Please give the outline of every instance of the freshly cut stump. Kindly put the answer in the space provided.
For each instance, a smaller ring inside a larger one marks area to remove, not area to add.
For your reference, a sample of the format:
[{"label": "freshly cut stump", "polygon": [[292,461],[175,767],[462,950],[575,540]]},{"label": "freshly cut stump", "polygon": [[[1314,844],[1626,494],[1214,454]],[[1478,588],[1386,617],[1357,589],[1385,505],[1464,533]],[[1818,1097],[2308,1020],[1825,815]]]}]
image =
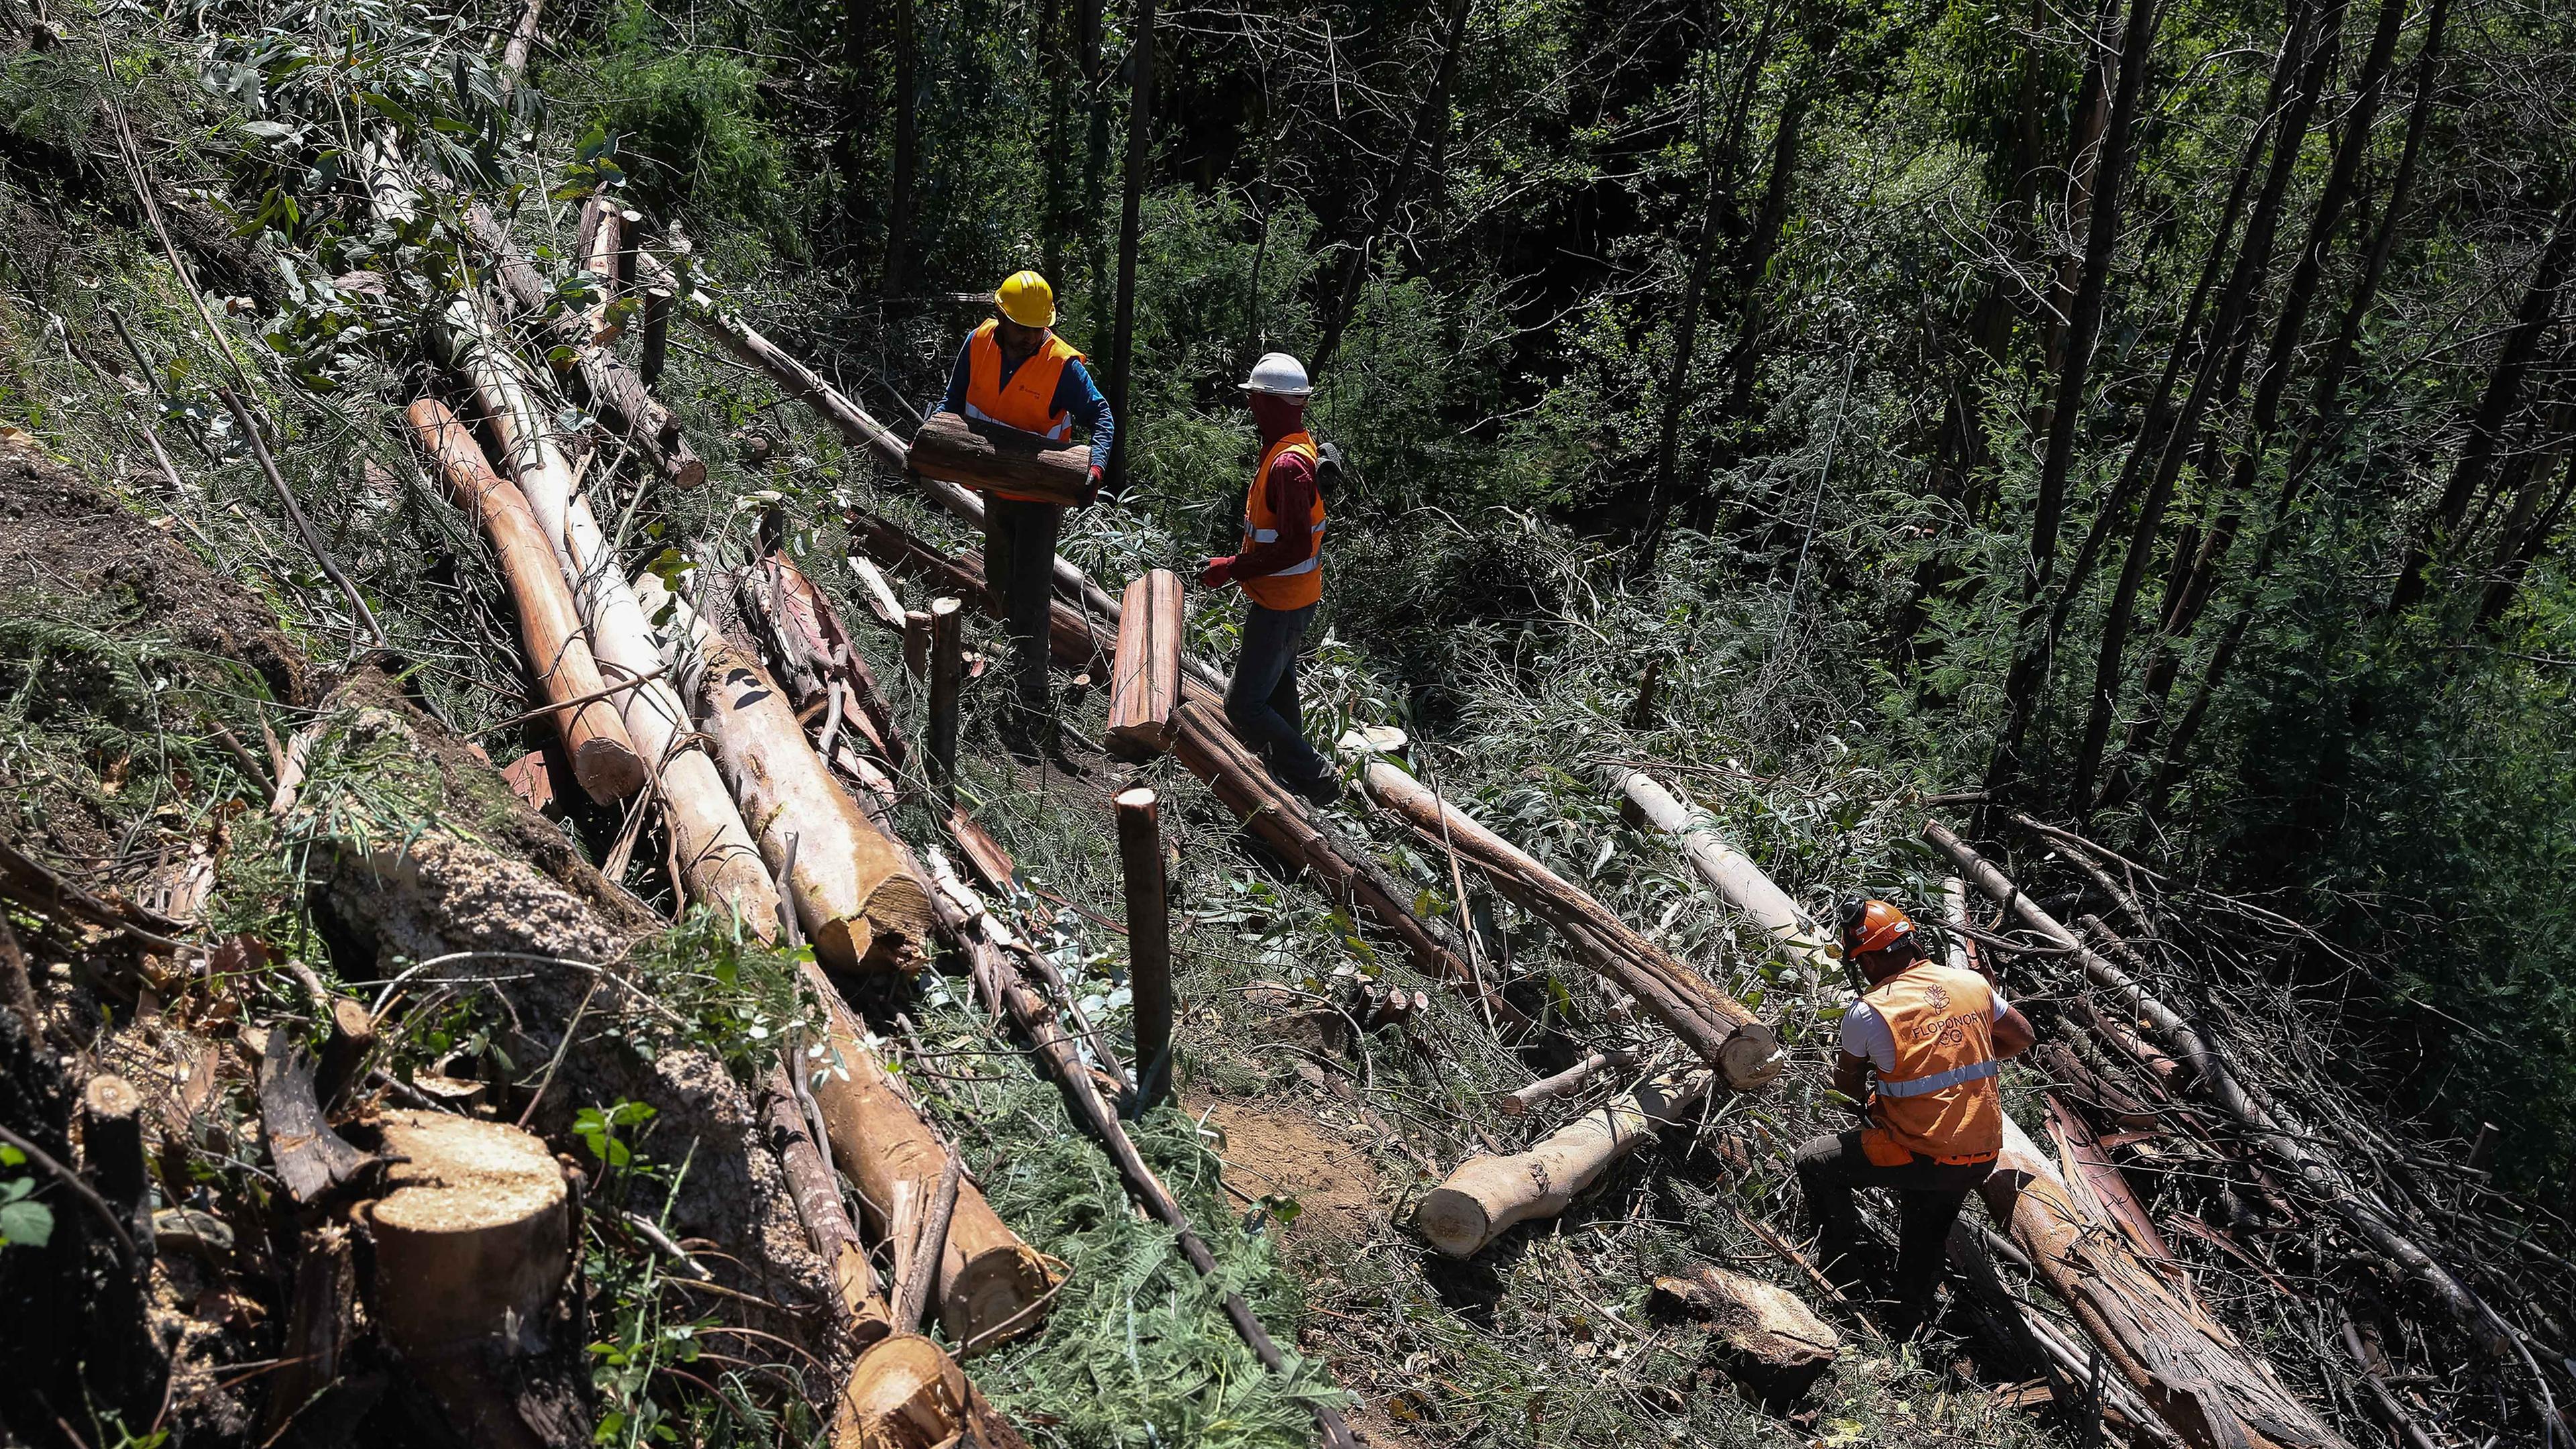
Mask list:
[{"label": "freshly cut stump", "polygon": [[538,1321],[564,1283],[571,1265],[571,1229],[568,1192],[561,1169],[539,1137],[507,1125],[423,1111],[388,1113],[381,1126],[387,1155],[401,1157],[388,1171],[389,1194],[369,1208],[376,1260],[376,1311],[390,1340],[408,1356],[431,1356],[476,1339],[512,1337]]},{"label": "freshly cut stump", "polygon": [[1711,1323],[1719,1349],[1716,1356],[1722,1368],[1772,1412],[1783,1412],[1803,1396],[1834,1361],[1841,1343],[1840,1335],[1793,1295],[1779,1286],[1712,1266],[1702,1266],[1687,1276],[1658,1276],[1654,1281],[1655,1303]]},{"label": "freshly cut stump", "polygon": [[840,1398],[833,1434],[833,1449],[1021,1449],[1025,1440],[973,1387],[953,1358],[929,1338],[909,1333],[891,1336],[870,1347],[857,1361]]}]

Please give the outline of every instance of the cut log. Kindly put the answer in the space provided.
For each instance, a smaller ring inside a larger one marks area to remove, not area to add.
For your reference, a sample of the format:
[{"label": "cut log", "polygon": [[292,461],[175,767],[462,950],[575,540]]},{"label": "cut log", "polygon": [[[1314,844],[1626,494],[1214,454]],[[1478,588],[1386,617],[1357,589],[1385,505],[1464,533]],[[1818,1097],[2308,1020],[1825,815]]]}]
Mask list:
[{"label": "cut log", "polygon": [[1495,1104],[1506,1116],[1524,1116],[1535,1106],[1578,1090],[1605,1069],[1626,1067],[1634,1064],[1640,1054],[1636,1048],[1624,1047],[1609,1051],[1594,1052],[1564,1070],[1534,1081],[1495,1098]]},{"label": "cut log", "polygon": [[519,489],[494,474],[468,428],[440,401],[424,398],[412,404],[407,415],[424,450],[436,461],[452,501],[482,526],[491,543],[520,624],[521,641],[543,697],[555,706],[553,718],[578,782],[593,799],[605,804],[627,798],[646,785],[646,772],[630,741],[581,628],[574,600],[552,546]]},{"label": "cut log", "polygon": [[392,1191],[365,1211],[374,1247],[372,1317],[469,1442],[509,1449],[562,1443],[565,1426],[554,1418],[530,1416],[546,1402],[513,1384],[522,1361],[543,1354],[556,1300],[571,1273],[575,1226],[564,1173],[541,1139],[514,1127],[427,1112],[388,1113],[381,1125],[387,1152],[396,1159],[386,1177]]},{"label": "cut log", "polygon": [[355,1179],[376,1161],[330,1130],[315,1094],[315,1061],[286,1026],[277,1026],[269,1030],[260,1058],[257,1085],[262,1131],[276,1173],[298,1204],[310,1205]]},{"label": "cut log", "polygon": [[656,677],[661,667],[660,643],[589,504],[575,493],[573,475],[552,438],[550,417],[532,396],[523,367],[496,339],[471,298],[452,302],[435,334],[458,370],[466,375],[494,428],[521,491],[553,549],[573,594],[602,674],[633,686],[615,697],[629,738],[652,771],[684,883],[692,899],[732,911],[764,942],[775,938],[778,896],[726,787],[689,724],[689,712],[667,680]]},{"label": "cut log", "polygon": [[1170,746],[1170,713],[1179,702],[1184,614],[1180,580],[1171,570],[1156,569],[1127,585],[1113,661],[1111,700],[1107,735],[1110,749],[1134,760],[1163,754]]},{"label": "cut log", "polygon": [[832,1435],[833,1449],[1025,1449],[1025,1439],[986,1401],[947,1352],[927,1338],[908,1333],[891,1336],[873,1345],[859,1358],[838,1401]]},{"label": "cut log", "polygon": [[1468,1158],[1420,1202],[1415,1220],[1426,1238],[1443,1253],[1458,1258],[1474,1256],[1519,1222],[1557,1215],[1611,1166],[1648,1140],[1660,1126],[1687,1121],[1712,1087],[1710,1072],[1694,1071],[1658,1077],[1566,1126],[1525,1152]]},{"label": "cut log", "polygon": [[1654,1305],[1712,1324],[1720,1366],[1775,1416],[1790,1411],[1834,1362],[1842,1341],[1840,1335],[1794,1295],[1779,1286],[1708,1264],[1685,1275],[1661,1275],[1653,1279]]},{"label": "cut log", "polygon": [[836,1323],[854,1348],[871,1343],[891,1333],[890,1312],[862,1241],[850,1219],[831,1168],[785,1067],[772,1072],[762,1099],[763,1120],[786,1177],[800,1217],[834,1285],[831,1305]]},{"label": "cut log", "polygon": [[986,420],[970,420],[945,411],[932,413],[917,431],[908,451],[908,463],[915,473],[987,492],[998,491],[1075,508],[1088,506],[1094,499],[1088,446],[1057,446],[1042,436]]},{"label": "cut log", "polygon": [[1926,822],[1923,834],[1977,887],[2021,917],[2026,924],[2072,952],[2074,962],[2097,985],[2110,992],[2123,1011],[2149,1023],[2191,1073],[2193,1089],[2227,1114],[2252,1141],[2297,1177],[2339,1219],[2419,1282],[2487,1356],[2508,1361],[2518,1357],[2513,1331],[2451,1271],[2404,1232],[2385,1209],[2364,1197],[2344,1174],[2309,1149],[2310,1135],[2287,1129],[2245,1089],[2224,1057],[2214,1051],[2191,1023],[2151,993],[2119,966],[2098,954],[1956,836],[1936,822]]},{"label": "cut log", "polygon": [[931,629],[928,700],[929,774],[932,784],[943,800],[953,803],[956,761],[960,722],[960,694],[963,678],[962,599],[946,596],[930,601]]},{"label": "cut log", "polygon": [[[864,1030],[820,970],[807,966],[807,981],[821,996],[829,1012],[828,1058],[811,1073],[810,1089],[823,1116],[835,1162],[856,1186],[879,1234],[887,1233],[899,1182],[926,1198],[935,1190],[948,1152],[865,1044]],[[1042,1259],[1003,1224],[974,1183],[961,1183],[940,1266],[938,1296],[940,1323],[951,1339],[968,1354],[1029,1332],[1038,1327],[1053,1281]]]},{"label": "cut log", "polygon": [[1776,1034],[1740,1003],[1620,921],[1595,900],[1430,791],[1390,761],[1381,757],[1368,760],[1362,776],[1369,798],[1406,821],[1431,848],[1456,850],[1461,859],[1484,873],[1502,893],[1558,931],[1588,967],[1630,996],[1714,1068],[1733,1091],[1755,1091],[1777,1078],[1787,1061]]},{"label": "cut log", "polygon": [[697,655],[682,676],[697,704],[698,723],[715,746],[719,766],[771,872],[792,875],[796,919],[823,965],[832,970],[919,970],[931,926],[929,903],[890,842],[861,811],[814,751],[784,694],[752,652],[719,630],[713,620],[670,598],[655,575],[645,574],[635,581],[636,596],[653,610],[672,609],[673,635],[693,637]]},{"label": "cut log", "polygon": [[1163,1104],[1172,1076],[1173,1002],[1165,867],[1157,797],[1153,790],[1140,787],[1121,792],[1112,800],[1118,831],[1128,935],[1135,1046],[1137,1103],[1139,1112]]},{"label": "cut log", "polygon": [[517,249],[506,229],[479,203],[468,210],[468,226],[477,244],[495,260],[495,270],[514,320],[529,330],[540,349],[567,348],[591,402],[659,475],[686,489],[703,484],[707,466],[692,450],[671,411],[651,395],[643,377],[592,338],[590,318],[570,311],[549,317],[554,290]]},{"label": "cut log", "polygon": [[1753,862],[1711,826],[1705,813],[1691,808],[1642,771],[1629,770],[1614,775],[1614,784],[1649,823],[1677,838],[1694,869],[1706,884],[1768,935],[1781,959],[1804,972],[1807,981],[1820,984],[1841,978],[1838,959],[1828,947],[1830,937]]},{"label": "cut log", "polygon": [[1372,919],[1403,942],[1418,970],[1473,998],[1498,1027],[1521,1034],[1535,1029],[1535,1023],[1491,986],[1469,964],[1453,933],[1416,915],[1408,908],[1412,896],[1364,849],[1311,817],[1303,801],[1285,791],[1222,723],[1214,708],[1188,701],[1173,711],[1173,749],[1185,768],[1209,783],[1217,797],[1281,858],[1303,870],[1323,895]]},{"label": "cut log", "polygon": [[594,299],[582,312],[582,324],[589,341],[601,347],[613,347],[624,329],[608,318],[619,291],[621,253],[626,215],[617,203],[595,196],[585,200],[576,237],[575,258],[593,279]]}]

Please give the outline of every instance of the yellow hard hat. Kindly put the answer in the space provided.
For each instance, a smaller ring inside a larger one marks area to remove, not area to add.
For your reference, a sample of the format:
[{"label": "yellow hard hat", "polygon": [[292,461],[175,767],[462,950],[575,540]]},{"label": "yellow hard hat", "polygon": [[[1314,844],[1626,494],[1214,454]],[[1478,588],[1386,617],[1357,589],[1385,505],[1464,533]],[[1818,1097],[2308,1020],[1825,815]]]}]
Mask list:
[{"label": "yellow hard hat", "polygon": [[1056,314],[1051,285],[1035,270],[1022,270],[1008,277],[992,295],[1002,312],[1009,320],[1024,326],[1044,328],[1053,326]]}]

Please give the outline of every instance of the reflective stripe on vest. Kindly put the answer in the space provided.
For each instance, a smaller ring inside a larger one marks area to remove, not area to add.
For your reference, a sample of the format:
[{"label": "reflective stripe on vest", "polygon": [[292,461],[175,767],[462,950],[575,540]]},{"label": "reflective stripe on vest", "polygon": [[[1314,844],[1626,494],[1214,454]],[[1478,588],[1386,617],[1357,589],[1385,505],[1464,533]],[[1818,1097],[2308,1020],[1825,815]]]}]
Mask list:
[{"label": "reflective stripe on vest", "polygon": [[1992,1049],[1993,992],[1981,976],[1922,960],[1870,990],[1864,998],[1886,1022],[1896,1059],[1892,1067],[1878,1073],[1869,1116],[1892,1143],[1916,1154],[1953,1162],[1992,1156],[2002,1143],[2001,1102],[1996,1080],[2001,1071]]},{"label": "reflective stripe on vest", "polygon": [[[1325,504],[1318,490],[1305,523],[1307,533],[1315,537],[1315,552],[1299,563],[1266,575],[1239,576],[1237,581],[1253,602],[1267,608],[1292,611],[1318,602],[1321,594],[1320,565],[1321,536],[1326,530]],[[1302,455],[1311,466],[1319,466],[1319,454],[1309,434],[1301,430],[1284,436],[1265,450],[1253,474],[1244,509],[1242,549],[1278,541],[1284,529],[1294,529],[1301,520],[1272,517],[1268,504],[1267,479],[1272,466],[1281,455],[1292,450]]]},{"label": "reflective stripe on vest", "polygon": [[1023,362],[1005,382],[1001,373],[1003,360],[995,322],[987,319],[969,339],[969,377],[965,403],[966,416],[1038,434],[1059,442],[1071,437],[1071,413],[1055,409],[1054,401],[1065,365],[1082,355],[1050,331],[1037,353]]}]

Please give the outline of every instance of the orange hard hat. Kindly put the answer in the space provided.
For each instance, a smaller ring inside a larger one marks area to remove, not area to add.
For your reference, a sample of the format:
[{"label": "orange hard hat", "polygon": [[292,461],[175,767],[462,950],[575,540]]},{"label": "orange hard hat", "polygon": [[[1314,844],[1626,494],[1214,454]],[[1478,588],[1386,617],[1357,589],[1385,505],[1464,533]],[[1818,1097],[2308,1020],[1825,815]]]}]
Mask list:
[{"label": "orange hard hat", "polygon": [[1846,905],[1841,917],[1841,939],[1846,957],[1879,951],[1903,943],[1912,944],[1915,928],[1910,918],[1897,907],[1883,900],[1868,899]]}]

